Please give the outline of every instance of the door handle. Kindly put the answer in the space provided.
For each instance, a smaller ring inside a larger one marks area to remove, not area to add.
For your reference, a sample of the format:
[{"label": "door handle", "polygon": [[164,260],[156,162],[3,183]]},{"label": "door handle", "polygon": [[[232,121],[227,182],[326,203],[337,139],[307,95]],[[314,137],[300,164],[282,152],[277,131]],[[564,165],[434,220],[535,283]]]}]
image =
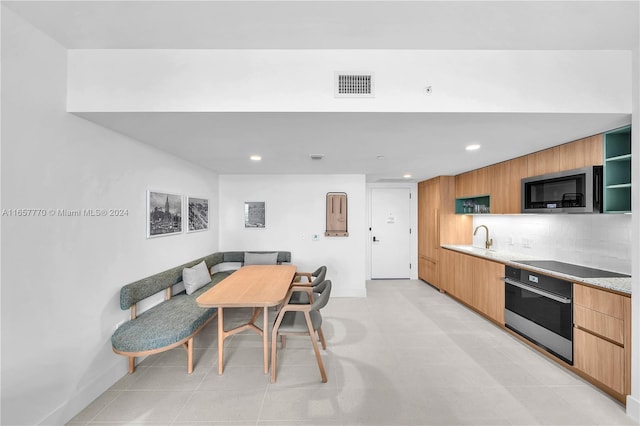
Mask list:
[{"label": "door handle", "polygon": [[375,242],[379,242],[381,240],[378,240],[374,235],[373,237],[373,241]]}]

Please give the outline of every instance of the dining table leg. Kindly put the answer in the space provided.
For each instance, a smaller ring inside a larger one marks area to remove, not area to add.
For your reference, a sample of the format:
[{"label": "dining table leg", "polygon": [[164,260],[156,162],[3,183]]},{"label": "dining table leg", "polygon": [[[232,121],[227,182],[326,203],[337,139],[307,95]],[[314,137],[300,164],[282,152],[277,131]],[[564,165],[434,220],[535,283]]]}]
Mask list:
[{"label": "dining table leg", "polygon": [[263,346],[264,368],[264,372],[266,375],[269,371],[269,353],[268,348],[269,346],[268,341],[269,343],[268,336],[269,332],[268,311],[268,306],[263,309],[263,328],[262,332],[263,336]]},{"label": "dining table leg", "polygon": [[224,342],[225,336],[224,336],[223,313],[223,308],[219,306],[218,311],[218,374],[222,375],[223,371],[224,357]]}]

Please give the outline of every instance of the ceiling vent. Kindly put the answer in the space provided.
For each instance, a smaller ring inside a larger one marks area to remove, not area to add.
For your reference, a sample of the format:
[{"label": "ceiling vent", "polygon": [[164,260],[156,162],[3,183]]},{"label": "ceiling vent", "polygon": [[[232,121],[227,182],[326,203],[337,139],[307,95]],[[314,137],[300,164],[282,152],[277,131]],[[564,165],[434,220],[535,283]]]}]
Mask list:
[{"label": "ceiling vent", "polygon": [[353,73],[335,72],[335,80],[334,93],[335,97],[375,97],[375,79],[373,73]]}]

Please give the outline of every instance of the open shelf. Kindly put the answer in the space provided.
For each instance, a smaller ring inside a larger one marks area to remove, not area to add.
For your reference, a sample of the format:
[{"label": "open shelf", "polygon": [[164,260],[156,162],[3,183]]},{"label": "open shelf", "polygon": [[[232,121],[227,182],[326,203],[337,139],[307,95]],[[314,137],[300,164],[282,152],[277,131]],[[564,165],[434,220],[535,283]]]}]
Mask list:
[{"label": "open shelf", "polygon": [[458,198],[455,199],[455,214],[490,214],[490,195],[478,195],[478,196]]},{"label": "open shelf", "polygon": [[627,213],[631,211],[631,127],[627,126],[622,128],[611,131],[604,134],[604,145],[603,149],[604,155],[604,192],[603,196],[604,206],[604,212],[609,213]]}]

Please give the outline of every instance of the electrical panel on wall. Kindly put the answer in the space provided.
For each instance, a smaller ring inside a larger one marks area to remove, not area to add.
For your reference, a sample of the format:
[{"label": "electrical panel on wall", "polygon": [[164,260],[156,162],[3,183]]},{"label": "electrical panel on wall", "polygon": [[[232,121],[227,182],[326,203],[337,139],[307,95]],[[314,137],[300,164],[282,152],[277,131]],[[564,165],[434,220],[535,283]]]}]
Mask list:
[{"label": "electrical panel on wall", "polygon": [[326,229],[325,236],[348,236],[347,221],[347,194],[343,192],[331,192],[326,194]]}]

